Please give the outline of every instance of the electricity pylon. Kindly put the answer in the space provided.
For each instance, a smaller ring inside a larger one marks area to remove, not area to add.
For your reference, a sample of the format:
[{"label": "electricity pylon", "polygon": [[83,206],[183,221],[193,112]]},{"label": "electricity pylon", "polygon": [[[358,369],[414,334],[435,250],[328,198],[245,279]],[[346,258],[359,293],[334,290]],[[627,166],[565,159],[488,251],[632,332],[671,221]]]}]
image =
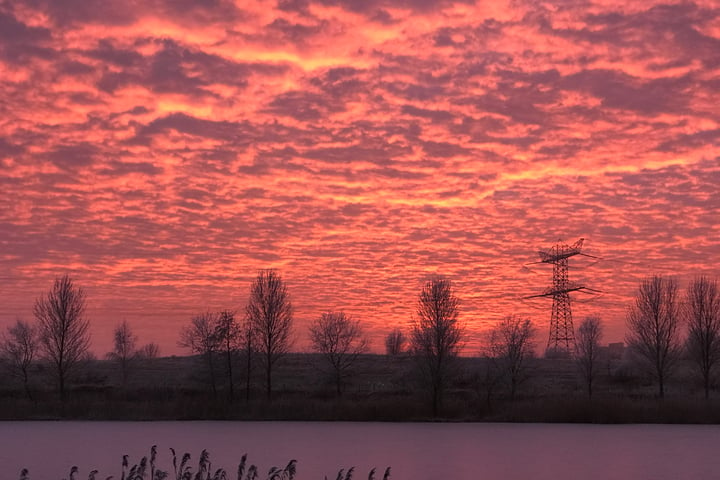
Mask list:
[{"label": "electricity pylon", "polygon": [[553,301],[549,336],[546,351],[546,356],[570,356],[575,350],[575,338],[571,307],[570,293],[588,288],[570,281],[568,274],[568,261],[570,257],[580,254],[590,256],[580,252],[585,238],[581,238],[572,245],[568,245],[558,240],[558,243],[549,249],[539,251],[540,263],[553,264],[553,283],[542,294],[530,296],[525,298],[552,297]]}]

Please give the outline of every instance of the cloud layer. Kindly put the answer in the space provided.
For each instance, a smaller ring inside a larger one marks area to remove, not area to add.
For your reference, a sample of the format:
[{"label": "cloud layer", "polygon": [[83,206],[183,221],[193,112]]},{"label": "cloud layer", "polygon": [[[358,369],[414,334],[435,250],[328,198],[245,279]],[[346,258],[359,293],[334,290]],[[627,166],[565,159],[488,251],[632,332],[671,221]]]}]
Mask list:
[{"label": "cloud layer", "polygon": [[251,281],[259,268],[279,268],[289,285],[297,316],[297,349],[307,347],[306,324],[327,309],[342,309],[366,323],[379,352],[386,332],[410,322],[419,289],[431,275],[444,274],[455,283],[470,333],[466,353],[477,352],[484,329],[512,312],[530,317],[541,325],[540,346],[545,342],[551,302],[522,298],[542,291],[550,281],[551,269],[528,264],[560,238],[570,242],[586,237],[586,251],[604,260],[575,257],[570,276],[605,293],[598,298],[578,296],[575,318],[599,313],[607,324],[607,340],[623,340],[624,312],[641,278],[657,273],[677,275],[683,286],[696,274],[717,275],[720,250],[720,9],[715,2],[503,2],[342,0],[212,1],[26,0],[0,3],[0,203],[2,298],[1,327],[30,314],[33,301],[57,276],[68,272],[88,291],[95,343],[101,352],[109,348],[112,326],[124,318],[168,353],[176,351],[176,332],[196,311],[243,307]]}]

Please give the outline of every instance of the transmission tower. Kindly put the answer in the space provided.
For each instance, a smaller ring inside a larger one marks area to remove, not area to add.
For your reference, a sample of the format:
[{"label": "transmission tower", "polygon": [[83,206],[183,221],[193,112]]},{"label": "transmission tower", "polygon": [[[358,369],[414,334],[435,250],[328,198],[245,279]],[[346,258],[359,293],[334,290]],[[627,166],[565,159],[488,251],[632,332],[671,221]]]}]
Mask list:
[{"label": "transmission tower", "polygon": [[574,329],[572,317],[570,293],[588,288],[570,281],[568,274],[568,258],[579,254],[589,256],[580,252],[585,238],[581,238],[572,245],[568,245],[559,240],[557,244],[547,250],[539,250],[540,263],[553,264],[553,283],[542,294],[530,296],[525,298],[552,297],[553,301],[549,335],[546,352],[546,356],[567,356],[575,351],[575,342]]}]

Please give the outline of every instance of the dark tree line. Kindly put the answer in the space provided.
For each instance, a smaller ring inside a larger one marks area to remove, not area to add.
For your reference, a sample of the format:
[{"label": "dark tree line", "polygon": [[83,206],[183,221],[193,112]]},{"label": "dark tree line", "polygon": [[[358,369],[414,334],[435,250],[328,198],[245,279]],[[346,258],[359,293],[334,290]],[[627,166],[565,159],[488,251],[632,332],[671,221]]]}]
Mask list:
[{"label": "dark tree line", "polygon": [[[705,396],[709,397],[717,376],[720,359],[720,294],[717,281],[704,277],[696,277],[682,295],[673,278],[654,276],[642,281],[627,314],[627,342],[634,364],[656,381],[658,398],[665,395],[668,380],[683,354],[701,379]],[[273,397],[273,376],[277,366],[292,346],[293,311],[286,283],[275,270],[261,270],[250,286],[248,301],[239,320],[236,311],[204,312],[195,316],[181,332],[179,344],[200,356],[207,367],[209,389],[215,398],[222,380],[231,401],[236,395],[235,374],[244,372],[246,400],[250,398],[251,377],[256,366],[262,367],[266,399]],[[36,323],[18,320],[0,336],[0,356],[8,371],[21,381],[27,397],[32,397],[29,379],[30,367],[41,358],[49,364],[61,398],[65,399],[68,380],[88,356],[90,341],[85,292],[66,275],[55,280],[51,289],[36,300],[33,310]],[[392,357],[404,353],[413,358],[434,415],[441,414],[448,389],[460,376],[457,360],[466,332],[460,321],[460,303],[449,280],[438,277],[426,282],[418,296],[415,315],[408,337],[396,327],[385,338],[386,353]],[[509,315],[497,323],[487,334],[484,369],[477,378],[485,388],[488,406],[497,388],[506,387],[510,401],[533,372],[528,366],[534,354],[534,336],[536,328],[529,319]],[[368,339],[360,322],[341,311],[328,311],[316,318],[308,329],[313,350],[319,353],[333,382],[336,394],[340,397],[360,355],[368,351]],[[577,333],[577,349],[573,355],[588,396],[592,397],[602,358],[600,343],[603,331],[601,319],[590,317],[581,323]],[[123,387],[139,358],[158,356],[158,346],[151,343],[138,348],[139,338],[124,320],[114,329],[114,347],[107,357],[117,362]],[[244,361],[243,368],[237,369],[240,360]]]},{"label": "dark tree line", "polygon": [[252,284],[243,323],[237,321],[235,312],[228,310],[216,313],[208,312],[193,317],[190,324],[181,331],[179,345],[188,348],[205,359],[213,396],[217,397],[216,358],[219,353],[223,354],[230,399],[234,399],[233,359],[243,354],[246,364],[246,400],[250,395],[250,380],[253,368],[253,359],[257,357],[265,371],[266,397],[271,400],[273,370],[278,361],[288,352],[291,345],[291,338],[293,318],[292,307],[285,282],[275,270],[261,270]]}]

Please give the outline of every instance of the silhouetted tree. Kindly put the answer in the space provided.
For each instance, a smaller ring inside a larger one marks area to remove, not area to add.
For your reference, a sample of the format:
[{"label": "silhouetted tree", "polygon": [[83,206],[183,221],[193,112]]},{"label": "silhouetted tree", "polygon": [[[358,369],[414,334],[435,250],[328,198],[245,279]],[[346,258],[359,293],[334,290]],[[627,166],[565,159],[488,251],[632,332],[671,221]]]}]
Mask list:
[{"label": "silhouetted tree", "polygon": [[328,312],[322,314],[310,327],[310,336],[313,348],[316,352],[321,353],[326,360],[330,364],[335,382],[337,395],[340,396],[342,392],[342,383],[360,354],[367,351],[369,341],[365,336],[359,321],[354,320],[342,312]]},{"label": "silhouetted tree", "polygon": [[529,376],[528,361],[534,354],[534,345],[533,338],[535,334],[535,328],[530,320],[514,316],[507,316],[489,332],[488,341],[488,351],[492,365],[500,378],[506,379],[510,388],[510,396],[513,400],[519,387]]},{"label": "silhouetted tree", "polygon": [[137,352],[137,357],[143,359],[153,359],[158,357],[160,351],[159,347],[156,343],[152,342],[147,344],[146,344],[139,348]]},{"label": "silhouetted tree", "polygon": [[709,398],[711,383],[717,365],[720,360],[720,292],[717,281],[703,276],[694,279],[687,290],[685,316],[688,323],[688,330],[687,349],[688,355],[701,375],[703,380],[705,398]]},{"label": "silhouetted tree", "polygon": [[125,319],[114,329],[114,350],[108,354],[108,358],[117,361],[121,371],[122,386],[126,385],[131,362],[136,355],[135,347],[137,340],[137,336],[133,334],[132,330]]},{"label": "silhouetted tree", "polygon": [[385,341],[386,351],[387,355],[394,356],[400,355],[404,351],[406,339],[404,334],[399,328],[395,328],[388,334]]},{"label": "silhouetted tree", "polygon": [[215,331],[216,321],[216,315],[210,312],[206,312],[193,317],[190,325],[184,328],[181,333],[179,345],[191,349],[191,351],[204,357],[207,362],[210,382],[214,398],[217,394],[217,389],[215,376],[214,357],[220,347],[220,341]]},{"label": "silhouetted tree", "polygon": [[286,286],[279,274],[274,270],[261,270],[251,287],[250,296],[246,310],[246,314],[250,324],[253,337],[256,341],[257,349],[263,356],[266,376],[266,390],[268,399],[272,398],[272,375],[273,367],[288,351],[291,343],[292,309]]},{"label": "silhouetted tree", "polygon": [[587,387],[589,397],[592,397],[593,391],[593,383],[599,368],[599,355],[600,341],[602,337],[602,327],[601,320],[597,317],[587,317],[580,325],[578,329],[576,360],[582,377]]},{"label": "silhouetted tree", "polygon": [[453,291],[450,280],[442,278],[436,278],[427,282],[420,293],[416,312],[418,316],[413,325],[411,341],[413,353],[418,362],[419,368],[429,385],[432,398],[432,407],[433,415],[437,415],[442,405],[443,393],[455,371],[456,367],[455,362],[463,335],[463,330],[458,321],[459,307],[459,301]]},{"label": "silhouetted tree", "polygon": [[14,325],[8,327],[6,332],[0,341],[0,354],[10,369],[11,374],[20,378],[23,382],[24,389],[28,398],[32,398],[31,392],[29,386],[29,369],[35,359],[38,349],[38,339],[37,328],[33,325],[22,320],[18,319]]},{"label": "silhouetted tree", "polygon": [[225,355],[226,363],[226,367],[229,389],[229,396],[232,401],[234,397],[234,386],[232,365],[233,361],[233,356],[237,349],[237,344],[240,338],[241,334],[240,328],[235,319],[235,312],[224,310],[217,316],[215,328],[215,334]]},{"label": "silhouetted tree", "polygon": [[55,280],[52,290],[45,295],[37,299],[34,306],[34,314],[38,321],[41,350],[53,365],[57,379],[61,399],[65,399],[66,383],[68,376],[88,352],[90,343],[89,322],[85,317],[86,299],[83,289],[75,286],[69,275],[65,275]]},{"label": "silhouetted tree", "polygon": [[642,367],[644,367],[654,376],[658,383],[658,394],[660,398],[664,397],[665,382],[679,356],[680,350],[679,332],[680,320],[677,299],[678,286],[675,280],[658,276],[654,276],[643,281],[637,292],[634,305],[630,309],[627,316],[628,333],[626,339],[628,345]]}]

